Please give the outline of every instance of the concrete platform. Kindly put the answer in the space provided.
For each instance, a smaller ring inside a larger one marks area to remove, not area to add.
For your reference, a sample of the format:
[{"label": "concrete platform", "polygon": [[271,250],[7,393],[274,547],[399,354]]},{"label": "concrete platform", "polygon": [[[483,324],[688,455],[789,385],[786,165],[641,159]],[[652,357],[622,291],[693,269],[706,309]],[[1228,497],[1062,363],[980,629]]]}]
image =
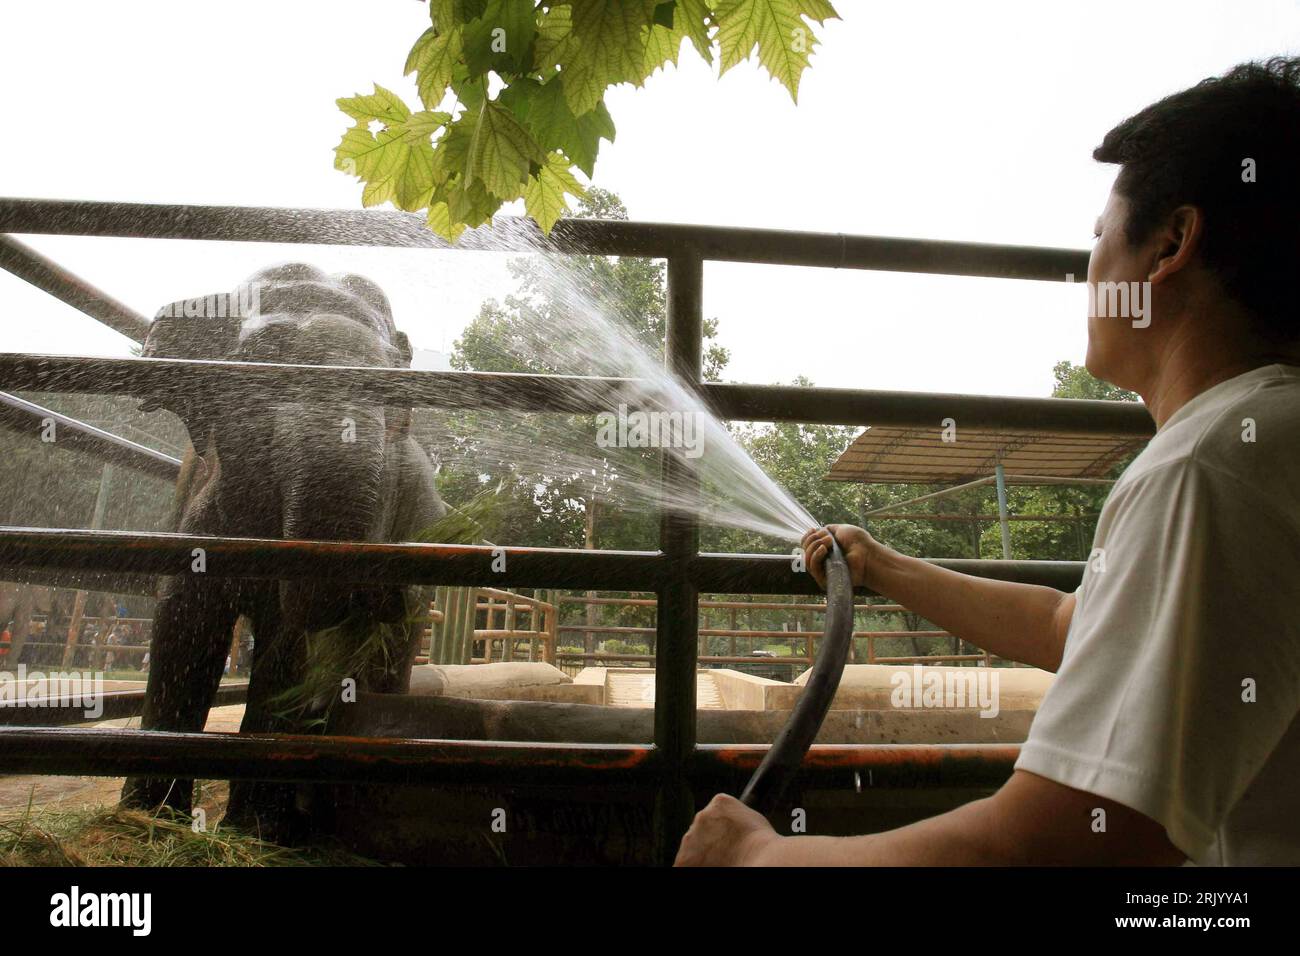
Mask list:
[{"label": "concrete platform", "polygon": [[498,662],[486,664],[464,665],[418,665],[413,668],[410,693],[415,696],[469,698],[483,700],[534,700],[597,704],[604,703],[604,687],[587,682],[579,683],[554,666],[543,662]]}]

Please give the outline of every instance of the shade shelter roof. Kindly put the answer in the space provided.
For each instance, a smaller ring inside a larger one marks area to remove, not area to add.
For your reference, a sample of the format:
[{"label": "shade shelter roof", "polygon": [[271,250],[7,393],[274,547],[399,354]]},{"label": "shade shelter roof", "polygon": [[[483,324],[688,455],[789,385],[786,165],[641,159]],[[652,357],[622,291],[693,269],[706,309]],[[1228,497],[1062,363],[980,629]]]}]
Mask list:
[{"label": "shade shelter roof", "polygon": [[863,430],[833,465],[827,480],[873,483],[956,484],[990,476],[1000,462],[1010,484],[1042,484],[1035,478],[1062,479],[1105,479],[1115,465],[1143,447],[1148,438],[1129,434],[1090,434],[1003,429],[953,428],[947,431],[939,426],[924,429],[876,426]]}]

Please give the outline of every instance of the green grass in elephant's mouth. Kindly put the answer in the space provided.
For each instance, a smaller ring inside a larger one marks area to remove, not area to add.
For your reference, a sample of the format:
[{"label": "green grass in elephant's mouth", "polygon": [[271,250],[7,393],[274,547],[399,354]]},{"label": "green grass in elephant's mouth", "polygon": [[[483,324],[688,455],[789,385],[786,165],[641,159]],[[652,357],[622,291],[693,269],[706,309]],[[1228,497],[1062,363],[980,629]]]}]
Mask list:
[{"label": "green grass in elephant's mouth", "polygon": [[[366,611],[352,611],[338,624],[306,634],[307,663],[303,681],[267,701],[271,713],[280,721],[305,731],[325,728],[335,705],[349,701],[349,692],[367,687],[367,679],[400,666],[411,626],[422,627],[428,620],[428,602],[418,590],[406,596],[405,618],[400,622],[374,621]],[[500,485],[481,493],[459,508],[450,508],[444,517],[413,536],[418,543],[470,544],[484,542],[498,505]]]},{"label": "green grass in elephant's mouth", "polygon": [[[335,705],[354,701],[354,692],[369,685],[367,678],[387,672],[398,666],[410,636],[405,626],[373,621],[366,613],[353,611],[338,625],[311,633],[306,638],[307,665],[304,678],[300,683],[270,699],[267,706],[276,718],[297,730],[315,730],[325,728]],[[407,621],[413,623],[427,618],[427,613],[408,607]]]}]

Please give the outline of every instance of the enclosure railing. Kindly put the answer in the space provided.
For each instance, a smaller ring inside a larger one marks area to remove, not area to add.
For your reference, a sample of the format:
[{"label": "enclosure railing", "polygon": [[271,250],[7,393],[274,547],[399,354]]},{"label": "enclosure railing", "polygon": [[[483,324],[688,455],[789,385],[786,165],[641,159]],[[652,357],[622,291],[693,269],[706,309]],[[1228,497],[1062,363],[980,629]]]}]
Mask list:
[{"label": "enclosure railing", "polygon": [[[204,538],[180,535],[18,528],[0,530],[0,566],[93,574],[114,574],[127,554],[132,568],[147,574],[180,573],[195,546],[207,549],[209,574],[264,578],[599,590],[654,590],[657,597],[657,680],[653,747],[378,740],[361,743],[322,737],[242,738],[116,730],[0,729],[0,757],[9,772],[173,775],[224,778],[425,782],[491,779],[510,781],[653,780],[656,784],[655,841],[659,859],[670,861],[695,809],[695,788],[737,782],[761,760],[764,748],[696,745],[695,666],[699,593],[815,594],[811,577],[793,571],[788,556],[700,554],[696,521],[681,515],[664,515],[658,552],[640,552]],[[895,238],[595,220],[564,220],[554,226],[549,245],[559,252],[661,258],[667,260],[667,364],[723,419],[827,424],[935,427],[948,416],[966,425],[1148,436],[1155,430],[1144,407],[1126,403],[713,383],[703,383],[703,263],[725,261],[1055,281],[1086,273],[1087,251]],[[595,413],[617,405],[626,381],[555,376],[0,354],[0,386],[7,390],[125,394],[241,389],[304,400],[358,396],[388,404]],[[0,198],[0,233],[44,234],[448,249],[417,216],[394,212],[211,207]],[[805,761],[805,782],[843,781],[853,768],[873,768],[874,781],[997,782],[1009,775],[1017,748],[932,745],[899,750],[865,745],[814,748]],[[14,239],[0,242],[0,265],[138,340],[149,321]],[[1073,589],[1082,574],[1079,562],[950,560],[938,563],[975,574]],[[463,236],[456,249],[500,248],[482,231]],[[688,466],[665,460],[666,473]]]},{"label": "enclosure railing", "polygon": [[[423,659],[417,657],[417,663],[452,664],[476,664],[522,660],[555,664],[557,611],[553,603],[495,588],[444,588],[439,588],[430,612],[432,623],[428,652]],[[477,627],[479,614],[484,615],[484,627]],[[521,644],[527,649],[519,657]],[[524,627],[521,619],[528,620]]]},{"label": "enclosure railing", "polygon": [[[728,611],[728,627],[699,627],[698,663],[706,666],[723,664],[750,665],[765,669],[789,669],[792,680],[802,668],[810,667],[815,657],[815,642],[823,633],[814,627],[814,615],[825,612],[825,603],[763,602],[716,600],[699,600],[699,611],[721,610]],[[956,638],[945,630],[855,630],[850,648],[850,663],[887,664],[930,664],[977,663],[989,666],[995,658],[987,653],[964,653]],[[581,651],[562,650],[557,653],[560,666],[570,670],[577,664],[607,665],[611,663],[645,664],[654,662],[654,655],[593,648]],[[890,639],[947,639],[955,643],[953,654],[877,655],[876,641]],[[571,635],[605,635],[643,637],[656,633],[653,626],[589,623],[559,625],[558,632]],[[756,612],[785,611],[806,619],[802,626],[786,630],[737,626],[737,611]],[[572,595],[558,597],[560,605],[579,605],[591,608],[652,608],[656,600],[646,598]],[[751,647],[757,642],[802,646],[803,653],[772,656],[741,655],[737,645],[743,641]],[[909,610],[899,604],[855,604],[855,614],[905,614]],[[708,651],[708,638],[720,638],[729,642],[728,654],[713,654]],[[866,642],[865,654],[858,655],[857,641]]]}]

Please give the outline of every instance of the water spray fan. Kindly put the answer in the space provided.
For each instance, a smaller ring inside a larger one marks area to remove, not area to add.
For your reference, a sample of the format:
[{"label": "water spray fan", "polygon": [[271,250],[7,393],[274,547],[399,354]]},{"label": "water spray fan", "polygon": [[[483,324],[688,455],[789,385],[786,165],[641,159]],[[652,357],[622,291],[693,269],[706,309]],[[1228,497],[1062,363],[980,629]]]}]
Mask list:
[{"label": "water spray fan", "polygon": [[777,808],[798,771],[804,756],[816,737],[837,690],[847,658],[853,635],[854,613],[851,575],[839,544],[831,535],[831,551],[825,562],[827,598],[824,635],[803,693],[798,699],[785,726],[748,782],[740,798],[746,805],[766,816]]}]

